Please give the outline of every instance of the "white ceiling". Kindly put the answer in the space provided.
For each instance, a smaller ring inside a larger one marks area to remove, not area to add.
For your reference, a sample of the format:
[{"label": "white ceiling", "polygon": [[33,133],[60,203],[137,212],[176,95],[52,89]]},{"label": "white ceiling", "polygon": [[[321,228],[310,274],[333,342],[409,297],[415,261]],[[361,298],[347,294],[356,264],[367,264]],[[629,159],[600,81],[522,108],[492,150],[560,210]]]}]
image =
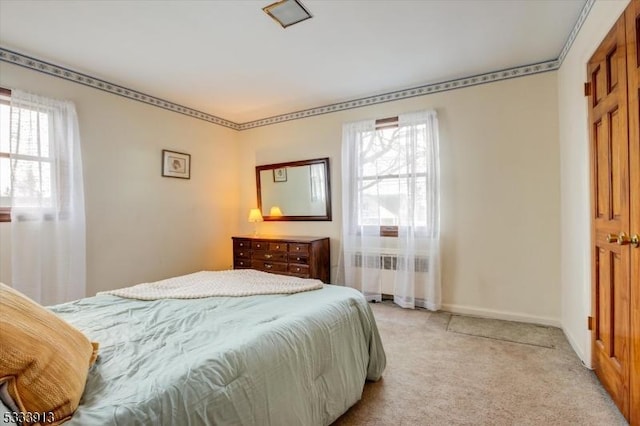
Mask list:
[{"label": "white ceiling", "polygon": [[556,59],[575,24],[586,0],[486,0],[411,1],[301,0],[314,17],[284,30],[260,9],[273,1],[238,0],[234,1],[130,1],[38,1],[0,0],[0,45],[16,51],[239,123],[275,115],[381,93],[513,67]]}]

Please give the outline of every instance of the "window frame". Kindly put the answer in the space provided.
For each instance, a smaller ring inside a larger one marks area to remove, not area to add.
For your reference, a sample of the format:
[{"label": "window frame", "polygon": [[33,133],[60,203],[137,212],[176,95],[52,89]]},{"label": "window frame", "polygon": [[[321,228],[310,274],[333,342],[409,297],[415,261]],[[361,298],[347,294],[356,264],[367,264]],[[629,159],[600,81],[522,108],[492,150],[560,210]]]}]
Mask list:
[{"label": "window frame", "polygon": [[[400,233],[406,233],[408,229],[408,226],[396,225],[366,225],[358,224],[358,235],[376,236],[376,234],[381,237],[390,237],[397,238]],[[375,120],[375,131],[391,128],[399,128],[399,118],[397,116]],[[382,175],[359,177],[358,179],[363,181],[370,180],[376,180],[381,181],[391,179],[397,179],[410,176],[406,174],[388,174],[386,175]],[[428,175],[425,171],[414,175],[418,177],[425,177]],[[418,231],[424,230],[426,233],[426,227],[422,226],[417,228]]]},{"label": "window frame", "polygon": [[[53,166],[53,160],[50,158],[34,155],[22,154],[10,154],[12,152],[0,151],[0,158],[3,158],[33,161],[40,163],[48,163]],[[8,206],[0,206],[0,223],[5,222],[11,222],[12,205]],[[0,86],[0,104],[5,105],[10,105],[11,90]],[[7,96],[9,100],[5,99]]]},{"label": "window frame", "polygon": [[[0,207],[0,222],[11,222],[11,207]],[[3,87],[0,87],[0,95],[11,97],[11,90],[7,89]],[[0,151],[0,158],[10,158],[10,153],[6,152]],[[5,99],[0,98],[0,104],[9,104]]]}]

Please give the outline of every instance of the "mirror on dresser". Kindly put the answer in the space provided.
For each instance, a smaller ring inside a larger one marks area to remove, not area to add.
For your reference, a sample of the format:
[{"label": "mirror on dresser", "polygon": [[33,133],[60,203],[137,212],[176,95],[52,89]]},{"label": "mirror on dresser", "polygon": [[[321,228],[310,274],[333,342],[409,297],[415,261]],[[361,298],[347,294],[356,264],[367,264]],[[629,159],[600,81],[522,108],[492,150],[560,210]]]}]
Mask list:
[{"label": "mirror on dresser", "polygon": [[329,158],[316,159],[256,166],[256,181],[258,206],[265,221],[331,221],[331,197],[329,171]]}]

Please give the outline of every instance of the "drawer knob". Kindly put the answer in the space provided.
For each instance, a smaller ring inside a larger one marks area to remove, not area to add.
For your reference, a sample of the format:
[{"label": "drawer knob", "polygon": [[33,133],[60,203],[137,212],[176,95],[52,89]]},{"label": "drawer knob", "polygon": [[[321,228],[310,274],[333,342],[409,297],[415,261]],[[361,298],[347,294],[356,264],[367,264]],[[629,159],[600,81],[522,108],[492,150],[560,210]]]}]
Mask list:
[{"label": "drawer knob", "polygon": [[296,267],[296,271],[299,272],[300,270],[299,266],[297,269]]},{"label": "drawer knob", "polygon": [[273,256],[270,254],[265,254],[264,257],[268,259],[269,259]]},{"label": "drawer knob", "polygon": [[299,251],[300,249],[300,247],[296,247],[296,250]]},{"label": "drawer knob", "polygon": [[272,267],[272,265],[270,264],[265,264],[265,268],[267,269],[271,269]]},{"label": "drawer knob", "polygon": [[239,255],[242,256],[245,254],[242,252],[240,252]]},{"label": "drawer knob", "polygon": [[296,257],[296,260],[299,261],[302,259],[300,257]]},{"label": "drawer knob", "polygon": [[276,245],[276,249],[279,249],[281,247],[278,245]]}]

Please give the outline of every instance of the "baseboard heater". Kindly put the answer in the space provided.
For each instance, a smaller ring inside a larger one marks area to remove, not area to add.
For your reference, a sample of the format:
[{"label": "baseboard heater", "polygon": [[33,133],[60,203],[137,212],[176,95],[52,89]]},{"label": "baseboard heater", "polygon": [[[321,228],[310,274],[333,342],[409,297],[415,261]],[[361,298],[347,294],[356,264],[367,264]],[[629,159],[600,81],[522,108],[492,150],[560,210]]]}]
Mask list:
[{"label": "baseboard heater", "polygon": [[[374,254],[354,253],[352,256],[352,267],[378,268],[384,270],[397,270],[398,262],[398,255],[394,254]],[[424,256],[417,256],[414,258],[415,262],[415,272],[419,272],[424,273],[428,272],[429,257]]]}]

